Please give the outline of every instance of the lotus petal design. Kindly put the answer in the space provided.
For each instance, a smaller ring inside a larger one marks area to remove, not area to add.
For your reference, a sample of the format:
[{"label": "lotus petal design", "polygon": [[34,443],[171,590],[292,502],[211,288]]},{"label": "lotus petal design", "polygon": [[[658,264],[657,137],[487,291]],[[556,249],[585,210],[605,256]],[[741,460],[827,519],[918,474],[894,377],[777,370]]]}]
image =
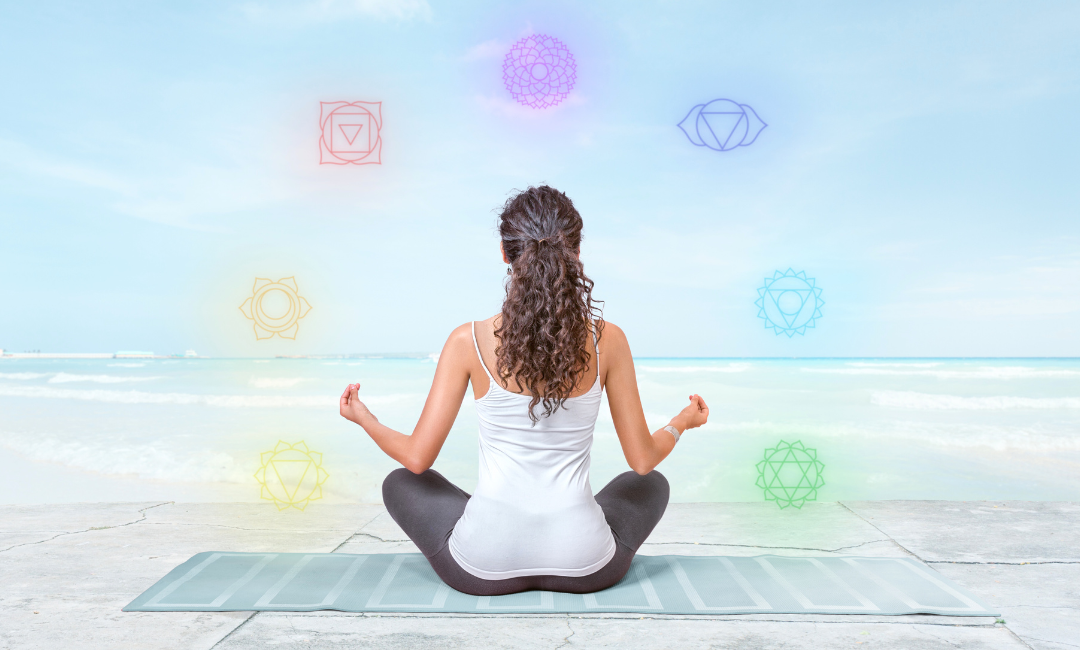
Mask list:
[{"label": "lotus petal design", "polygon": [[764,278],[765,285],[758,289],[759,297],[754,304],[759,308],[758,317],[764,319],[766,329],[773,329],[776,335],[785,334],[790,338],[796,334],[805,335],[806,328],[815,328],[817,319],[822,317],[821,306],[825,304],[821,297],[822,290],[813,278],[807,278],[804,271],[796,273],[790,267],[786,272],[775,271],[773,278]]},{"label": "lotus petal design", "polygon": [[572,54],[560,40],[546,35],[539,34],[526,37],[515,43],[505,57],[503,68],[503,78],[505,86],[517,102],[535,108],[549,108],[565,100],[576,82],[576,63]]},{"label": "lotus petal design", "polygon": [[763,460],[757,463],[758,478],[756,485],[764,490],[765,500],[776,501],[781,509],[791,506],[801,509],[805,502],[817,500],[817,490],[824,486],[823,472],[824,464],[817,459],[817,450],[805,447],[801,440],[790,444],[782,440],[775,447],[766,449]]}]

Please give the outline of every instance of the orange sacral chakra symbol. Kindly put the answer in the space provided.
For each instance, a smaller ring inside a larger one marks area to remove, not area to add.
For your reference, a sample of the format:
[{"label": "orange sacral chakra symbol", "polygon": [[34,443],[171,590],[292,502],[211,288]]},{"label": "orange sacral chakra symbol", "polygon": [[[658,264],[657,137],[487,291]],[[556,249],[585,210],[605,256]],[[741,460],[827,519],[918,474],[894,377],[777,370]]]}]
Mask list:
[{"label": "orange sacral chakra symbol", "polygon": [[322,486],[330,475],[322,467],[322,454],[309,449],[303,440],[293,445],[280,440],[273,450],[261,454],[261,466],[254,476],[262,486],[260,498],[273,501],[280,511],[290,507],[304,510],[310,501],[322,499]]},{"label": "orange sacral chakra symbol", "polygon": [[300,296],[298,287],[294,277],[287,277],[274,282],[265,278],[256,278],[252,294],[239,308],[247,318],[254,321],[254,329],[257,340],[267,339],[276,335],[288,339],[295,339],[298,328],[298,320],[304,317],[312,308],[306,299]]}]

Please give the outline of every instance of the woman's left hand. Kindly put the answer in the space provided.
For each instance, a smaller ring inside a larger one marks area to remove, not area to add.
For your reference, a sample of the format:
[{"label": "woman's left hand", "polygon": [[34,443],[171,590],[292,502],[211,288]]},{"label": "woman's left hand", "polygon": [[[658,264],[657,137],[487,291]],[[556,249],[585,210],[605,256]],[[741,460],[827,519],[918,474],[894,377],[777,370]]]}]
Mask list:
[{"label": "woman's left hand", "polygon": [[343,393],[340,399],[340,412],[341,416],[363,427],[365,422],[379,421],[359,398],[358,391],[360,384],[350,384]]}]

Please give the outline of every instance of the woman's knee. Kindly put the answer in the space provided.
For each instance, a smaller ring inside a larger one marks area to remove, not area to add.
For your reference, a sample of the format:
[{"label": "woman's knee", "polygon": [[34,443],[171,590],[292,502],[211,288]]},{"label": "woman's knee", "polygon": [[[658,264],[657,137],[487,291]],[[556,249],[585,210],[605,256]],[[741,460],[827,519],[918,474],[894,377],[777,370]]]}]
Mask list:
[{"label": "woman's knee", "polygon": [[407,491],[410,485],[415,483],[418,476],[405,468],[398,468],[389,473],[384,480],[382,484],[382,493],[384,505],[389,509],[398,503],[403,492]]}]

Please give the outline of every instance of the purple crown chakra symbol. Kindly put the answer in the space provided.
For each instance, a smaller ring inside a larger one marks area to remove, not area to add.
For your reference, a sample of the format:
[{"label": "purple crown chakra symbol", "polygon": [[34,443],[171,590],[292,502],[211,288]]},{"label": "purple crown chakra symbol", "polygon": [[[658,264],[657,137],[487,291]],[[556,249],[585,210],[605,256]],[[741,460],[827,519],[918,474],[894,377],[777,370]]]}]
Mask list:
[{"label": "purple crown chakra symbol", "polygon": [[563,43],[557,39],[546,35],[538,34],[523,38],[514,44],[506,56],[503,65],[505,86],[517,102],[535,108],[545,108],[554,106],[566,99],[576,80],[576,63],[573,56]]},{"label": "purple crown chakra symbol", "polygon": [[748,146],[754,142],[762,130],[767,126],[750,106],[727,99],[716,99],[707,103],[695,106],[678,126],[695,146],[704,146],[717,151],[728,151],[739,146]]}]

